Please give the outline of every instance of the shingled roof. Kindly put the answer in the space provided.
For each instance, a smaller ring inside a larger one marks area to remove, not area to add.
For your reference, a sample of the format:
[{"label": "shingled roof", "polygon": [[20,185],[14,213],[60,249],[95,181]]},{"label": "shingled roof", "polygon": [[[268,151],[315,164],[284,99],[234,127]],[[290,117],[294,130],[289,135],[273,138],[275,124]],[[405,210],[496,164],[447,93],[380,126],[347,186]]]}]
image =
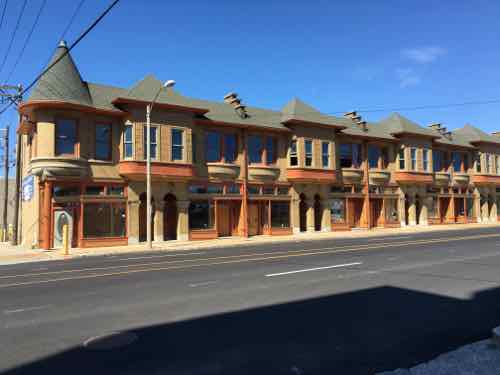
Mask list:
[{"label": "shingled roof", "polygon": [[295,97],[283,107],[281,111],[282,115],[281,120],[284,123],[300,122],[331,126],[339,128],[347,128],[352,123],[349,120],[333,116],[323,114],[313,107]]},{"label": "shingled roof", "polygon": [[461,128],[457,129],[452,132],[454,134],[462,137],[467,141],[473,144],[481,143],[500,144],[500,138],[496,136],[491,135],[470,124],[466,124]]},{"label": "shingled roof", "polygon": [[412,121],[404,117],[398,113],[392,113],[389,117],[385,119],[380,121],[379,125],[385,129],[389,133],[394,135],[407,133],[408,134],[424,136],[428,137],[437,138],[436,134],[432,131],[419,125]]}]

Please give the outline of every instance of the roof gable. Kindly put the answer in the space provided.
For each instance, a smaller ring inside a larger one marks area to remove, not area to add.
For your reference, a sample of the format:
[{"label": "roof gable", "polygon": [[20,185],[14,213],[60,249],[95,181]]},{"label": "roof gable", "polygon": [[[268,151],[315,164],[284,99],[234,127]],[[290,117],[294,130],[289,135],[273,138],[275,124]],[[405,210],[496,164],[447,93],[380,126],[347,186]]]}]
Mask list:
[{"label": "roof gable", "polygon": [[451,133],[461,136],[471,143],[487,143],[500,144],[500,138],[489,134],[470,124],[465,124],[463,127],[455,130]]},{"label": "roof gable", "polygon": [[402,134],[406,133],[410,134],[436,138],[438,137],[434,132],[426,128],[422,127],[416,123],[406,118],[398,113],[393,113],[387,118],[381,121],[380,120],[380,125],[386,128],[390,134]]},{"label": "roof gable", "polygon": [[281,118],[283,123],[300,122],[311,123],[321,125],[333,126],[341,128],[345,128],[350,125],[350,121],[346,119],[333,116],[326,115],[295,97],[283,107],[281,111],[282,115]]}]

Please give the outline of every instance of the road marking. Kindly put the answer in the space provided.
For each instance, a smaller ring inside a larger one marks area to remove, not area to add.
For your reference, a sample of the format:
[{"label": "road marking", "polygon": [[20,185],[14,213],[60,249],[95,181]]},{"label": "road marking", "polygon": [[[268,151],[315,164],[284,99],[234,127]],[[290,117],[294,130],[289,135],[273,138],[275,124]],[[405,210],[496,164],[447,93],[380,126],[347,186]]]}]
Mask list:
[{"label": "road marking", "polygon": [[189,287],[195,288],[196,287],[205,286],[215,284],[218,282],[216,281],[208,281],[204,282],[196,283],[189,284]]},{"label": "road marking", "polygon": [[410,238],[413,236],[396,236],[392,237],[376,238],[366,239],[366,241],[380,241],[396,239],[403,239]]},{"label": "road marking", "polygon": [[305,269],[290,271],[278,273],[268,274],[264,276],[268,277],[271,277],[287,275],[306,272],[322,270],[337,268],[346,267],[357,265],[361,265],[363,263],[361,262],[352,262],[354,263],[349,263],[336,265],[321,267],[320,267]]},{"label": "road marking", "polygon": [[194,252],[196,253],[176,254],[154,255],[149,256],[131,257],[127,258],[123,258],[117,259],[120,261],[134,260],[141,259],[164,258],[162,257],[175,257],[182,256],[199,255],[204,254],[207,252]]},{"label": "road marking", "polygon": [[[349,252],[383,248],[390,248],[399,247],[407,245],[416,245],[435,244],[441,242],[446,242],[459,241],[469,239],[500,237],[500,234],[483,235],[458,237],[447,239],[436,239],[407,242],[378,243],[371,245],[362,245],[355,247],[346,246],[315,249],[307,249],[284,252],[262,253],[258,253],[234,256],[207,258],[140,264],[133,266],[152,266],[156,265],[167,264],[167,267],[156,267],[141,269],[136,269],[96,274],[85,275],[73,277],[63,277],[45,280],[20,282],[0,285],[1,288],[51,283],[61,281],[78,280],[102,277],[116,276],[148,272],[171,270],[186,269],[217,265],[248,262],[280,259],[305,256],[318,255],[322,255],[334,253],[345,253]],[[95,271],[105,269],[109,269],[122,268],[131,266],[125,265],[126,266],[103,267],[91,269],[69,270],[36,274],[31,274],[4,276],[0,276],[0,279],[7,278],[18,277],[37,276],[50,274],[61,273],[89,271]],[[180,265],[176,265],[176,263],[225,259],[231,258],[246,258],[248,259],[234,259],[210,263]],[[269,255],[270,254],[284,254],[265,257],[261,255]],[[248,258],[251,256],[261,256],[255,258]],[[318,251],[320,250],[329,250],[327,251]]]},{"label": "road marking", "polygon": [[50,305],[41,305],[43,306],[38,306],[22,308],[9,310],[4,310],[4,314],[8,315],[11,314],[19,313],[24,312],[33,311],[37,310],[46,309],[50,307]]}]

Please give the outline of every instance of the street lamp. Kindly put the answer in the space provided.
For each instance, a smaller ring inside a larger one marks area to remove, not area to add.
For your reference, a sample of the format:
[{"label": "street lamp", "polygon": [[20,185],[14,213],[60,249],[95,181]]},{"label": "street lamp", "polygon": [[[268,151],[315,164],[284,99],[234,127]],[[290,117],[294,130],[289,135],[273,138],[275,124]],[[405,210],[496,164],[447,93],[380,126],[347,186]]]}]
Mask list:
[{"label": "street lamp", "polygon": [[146,185],[147,215],[146,227],[147,231],[147,246],[150,251],[152,248],[152,235],[151,230],[152,216],[151,193],[151,136],[150,130],[151,128],[150,117],[153,106],[163,88],[173,87],[175,84],[175,80],[168,80],[159,88],[156,94],[151,102],[147,105],[146,110],[146,129],[147,133],[146,138],[146,162],[147,172],[146,170],[147,178]]}]

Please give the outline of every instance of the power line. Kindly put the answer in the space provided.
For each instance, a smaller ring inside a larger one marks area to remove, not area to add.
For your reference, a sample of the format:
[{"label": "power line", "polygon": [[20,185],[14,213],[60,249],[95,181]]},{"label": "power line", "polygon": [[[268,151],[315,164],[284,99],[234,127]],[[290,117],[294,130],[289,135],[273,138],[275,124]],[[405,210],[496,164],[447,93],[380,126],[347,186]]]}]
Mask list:
[{"label": "power line", "polygon": [[26,38],[23,46],[13,66],[4,82],[5,83],[8,81],[15,70],[22,57],[29,42],[33,33],[38,22],[42,12],[46,4],[47,0],[43,0],[31,29],[28,34],[27,38]]},{"label": "power line", "polygon": [[8,0],[5,0],[4,6],[2,12],[0,19],[0,29],[1,29],[3,22],[7,6],[8,2]]},{"label": "power line", "polygon": [[[63,58],[75,47],[86,37],[88,33],[94,29],[97,25],[111,10],[120,0],[114,0],[98,18],[77,38],[62,55],[58,58],[40,73],[20,94],[22,96],[37,83],[40,78],[45,74]],[[0,111],[0,115],[4,113],[14,102],[8,104]]]},{"label": "power line", "polygon": [[12,36],[5,54],[4,58],[0,67],[0,73],[2,71],[13,44],[15,37],[16,34],[18,29],[27,4],[27,0],[24,0],[21,11],[18,17],[15,27],[13,31]]},{"label": "power line", "polygon": [[75,19],[77,14],[85,1],[86,0],[81,0],[74,11],[67,25],[58,41],[64,40],[64,39],[66,35],[73,23]]}]

